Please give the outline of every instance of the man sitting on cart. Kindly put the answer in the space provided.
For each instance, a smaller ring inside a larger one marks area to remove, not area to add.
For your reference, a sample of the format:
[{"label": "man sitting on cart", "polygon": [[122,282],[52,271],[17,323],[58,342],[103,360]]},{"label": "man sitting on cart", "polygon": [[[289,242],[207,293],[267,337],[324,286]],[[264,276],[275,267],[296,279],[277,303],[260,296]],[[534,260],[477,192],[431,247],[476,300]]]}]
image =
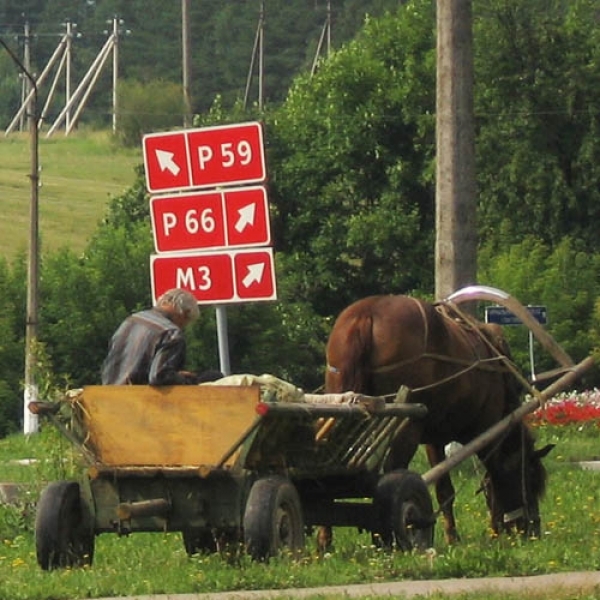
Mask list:
[{"label": "man sitting on cart", "polygon": [[183,329],[199,318],[199,309],[195,297],[185,289],[173,288],[160,296],[153,308],[135,313],[126,318],[114,334],[110,342],[108,354],[103,363],[101,375],[103,385],[135,384],[166,385],[189,385],[215,380],[223,376],[219,371],[207,371],[197,374],[184,370],[186,358],[186,343]]}]

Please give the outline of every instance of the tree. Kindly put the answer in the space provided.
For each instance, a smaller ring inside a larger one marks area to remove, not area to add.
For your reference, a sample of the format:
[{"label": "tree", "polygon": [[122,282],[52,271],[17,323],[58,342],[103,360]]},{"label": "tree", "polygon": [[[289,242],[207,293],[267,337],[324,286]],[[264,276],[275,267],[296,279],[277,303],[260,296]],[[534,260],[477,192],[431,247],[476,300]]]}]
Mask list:
[{"label": "tree", "polygon": [[267,117],[276,246],[284,255],[287,272],[297,281],[297,294],[311,303],[319,314],[330,316],[358,297],[379,292],[404,292],[432,289],[434,212],[433,181],[435,83],[434,62],[435,58],[434,23],[432,9],[415,10],[412,5],[395,16],[368,22],[358,39],[337,52],[322,66],[314,77],[302,76],[296,80],[283,106]]},{"label": "tree", "polygon": [[[600,92],[600,36],[597,19],[597,4],[589,0],[577,0],[570,2],[535,0],[524,3],[517,0],[490,0],[474,4],[478,13],[476,20],[476,111],[479,131],[477,136],[481,234],[483,241],[494,240],[500,245],[531,235],[556,245],[566,235],[584,240],[588,248],[598,250],[599,244],[595,225],[600,218],[600,150],[597,99]],[[497,231],[502,231],[506,237],[498,239]]]},{"label": "tree", "polygon": [[128,80],[121,83],[118,90],[119,117],[117,131],[117,138],[124,146],[137,146],[141,145],[143,134],[155,131],[174,129],[182,124],[184,111],[182,86],[172,83],[155,79],[147,83]]},{"label": "tree", "polygon": [[24,283],[26,272],[24,256],[19,256],[12,269],[4,259],[0,259],[0,297],[2,301],[3,309],[0,315],[0,438],[17,429],[22,413],[22,404],[23,392],[20,384],[23,378],[24,369],[25,295],[25,287]]},{"label": "tree", "polygon": [[[490,242],[480,253],[480,282],[505,290],[525,304],[546,306],[548,311],[548,331],[575,361],[579,361],[600,348],[597,307],[600,296],[600,253],[591,254],[582,242],[566,237],[555,248],[532,236],[528,236],[520,243],[500,251]],[[525,373],[529,370],[529,352],[527,336],[523,327],[509,327],[505,329],[517,363]],[[540,352],[537,347],[538,370],[550,370],[557,366],[556,361],[546,352]],[[599,380],[600,373],[598,367],[586,378],[592,385]]]}]

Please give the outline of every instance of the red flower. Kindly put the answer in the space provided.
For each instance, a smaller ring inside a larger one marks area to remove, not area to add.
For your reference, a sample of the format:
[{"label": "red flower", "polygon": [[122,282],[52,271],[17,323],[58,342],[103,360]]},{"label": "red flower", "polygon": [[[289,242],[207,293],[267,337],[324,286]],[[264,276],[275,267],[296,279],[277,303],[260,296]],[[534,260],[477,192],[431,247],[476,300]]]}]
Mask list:
[{"label": "red flower", "polygon": [[553,425],[561,425],[583,423],[590,423],[595,424],[600,428],[600,391],[595,390],[579,393],[572,393],[569,395],[560,395],[550,400],[527,417],[527,422],[534,426],[546,424]]}]

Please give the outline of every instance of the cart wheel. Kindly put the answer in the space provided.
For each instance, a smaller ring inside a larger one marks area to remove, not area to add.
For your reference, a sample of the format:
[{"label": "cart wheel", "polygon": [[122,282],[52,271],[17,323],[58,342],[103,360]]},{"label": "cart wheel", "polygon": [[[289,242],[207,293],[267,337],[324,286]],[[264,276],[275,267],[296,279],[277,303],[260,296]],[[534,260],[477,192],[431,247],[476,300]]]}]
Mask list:
[{"label": "cart wheel", "polygon": [[304,548],[305,542],[304,524],[301,504],[299,496],[293,484],[284,477],[276,476],[270,476],[256,481],[251,488],[247,502],[244,517],[244,539],[247,551],[254,560],[264,561],[284,549],[296,552]]},{"label": "cart wheel", "polygon": [[403,551],[409,551],[414,549],[425,550],[433,545],[435,519],[430,494],[421,476],[416,473],[406,470],[397,470],[383,476],[378,483],[374,498],[374,507],[378,524],[378,535],[383,546],[390,549],[396,548]]},{"label": "cart wheel", "polygon": [[92,564],[94,548],[94,533],[86,530],[84,526],[79,484],[75,482],[60,481],[49,484],[42,492],[37,507],[35,529],[37,562],[43,570],[50,570],[55,568],[76,567]]}]

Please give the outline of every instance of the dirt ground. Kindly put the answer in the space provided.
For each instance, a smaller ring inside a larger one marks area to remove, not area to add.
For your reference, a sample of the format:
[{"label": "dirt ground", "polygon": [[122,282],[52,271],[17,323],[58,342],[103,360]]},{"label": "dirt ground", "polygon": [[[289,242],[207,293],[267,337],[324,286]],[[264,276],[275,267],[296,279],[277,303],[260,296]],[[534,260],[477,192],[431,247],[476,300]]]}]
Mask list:
[{"label": "dirt ground", "polygon": [[105,598],[101,600],[254,600],[286,598],[303,598],[320,595],[324,596],[337,595],[353,598],[378,596],[392,598],[407,598],[426,597],[434,594],[451,596],[475,592],[483,592],[511,594],[519,594],[523,599],[529,594],[543,594],[548,598],[560,596],[559,592],[567,593],[582,592],[591,593],[595,591],[600,599],[600,570],[587,572],[575,572],[525,577],[501,577],[470,579],[453,579],[430,581],[409,581],[299,589],[240,591],[219,593],[160,595],[111,598]]}]

